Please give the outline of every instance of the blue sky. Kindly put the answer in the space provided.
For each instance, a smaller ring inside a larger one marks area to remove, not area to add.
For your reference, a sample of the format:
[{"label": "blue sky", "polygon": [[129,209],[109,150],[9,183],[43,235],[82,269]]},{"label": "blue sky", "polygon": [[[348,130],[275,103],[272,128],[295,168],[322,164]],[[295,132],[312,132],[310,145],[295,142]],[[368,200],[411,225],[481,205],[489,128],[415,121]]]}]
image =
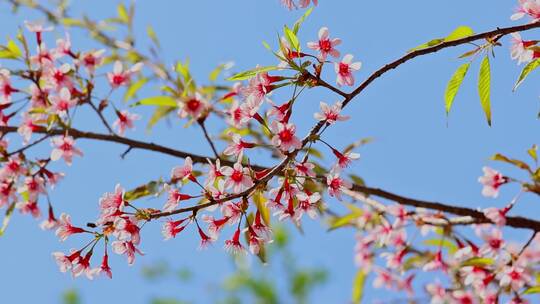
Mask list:
[{"label": "blue sky", "polygon": [[[503,38],[504,47],[496,48],[496,59],[492,61],[492,97],[493,127],[487,127],[476,92],[477,61],[457,96],[448,124],[444,114],[443,93],[448,80],[461,61],[457,58],[467,47],[453,49],[417,59],[380,78],[345,110],[353,119],[330,128],[324,138],[340,148],[359,138],[374,137],[375,142],[359,150],[363,157],[349,170],[365,178],[368,184],[409,196],[466,205],[472,207],[503,206],[515,193],[516,189],[509,187],[497,201],[482,198],[477,178],[491,155],[497,152],[525,159],[527,148],[538,142],[539,74],[532,75],[516,93],[510,92],[520,70],[509,57],[508,38]],[[231,272],[231,263],[219,245],[204,251],[197,251],[198,240],[193,232],[168,242],[162,241],[159,223],[145,228],[142,247],[147,254],[129,268],[123,258],[112,258],[115,279],[90,282],[59,273],[49,253],[78,245],[77,240],[60,245],[53,234],[39,229],[35,220],[17,214],[0,242],[1,290],[4,303],[56,303],[61,292],[70,286],[79,289],[87,303],[108,303],[119,300],[145,304],[152,295],[180,295],[184,299],[205,303],[214,299],[205,292],[208,282],[217,282]],[[315,40],[319,27],[328,25],[332,36],[343,38],[342,53],[351,53],[364,64],[356,76],[360,80],[382,65],[404,54],[408,49],[431,39],[444,36],[460,25],[468,25],[478,32],[513,24],[509,18],[516,4],[512,1],[466,0],[440,1],[321,1],[298,35],[303,42]],[[277,0],[195,1],[154,0],[137,2],[136,31],[142,38],[147,24],[152,24],[161,39],[164,61],[189,58],[196,79],[206,80],[208,74],[217,64],[232,60],[236,62],[235,71],[275,63],[273,56],[262,46],[262,40],[272,42],[284,24],[292,24],[303,12],[289,12],[280,6]],[[80,140],[78,144],[86,154],[84,158],[75,160],[70,168],[58,165],[68,176],[51,194],[56,210],[71,213],[75,222],[85,222],[97,216],[97,202],[102,193],[113,190],[117,182],[129,188],[166,174],[180,160],[135,150],[124,160],[119,159],[124,147]],[[307,220],[305,224],[306,234],[294,234],[295,244],[293,248],[301,265],[325,267],[331,271],[329,283],[316,291],[312,303],[346,303],[350,297],[351,283],[356,270],[353,263],[354,236],[352,231],[327,232],[324,224]],[[180,124],[159,124],[151,134],[144,133],[144,123],[138,123],[138,131],[127,136],[154,141],[185,150],[209,155],[210,151],[197,130],[185,131]],[[139,275],[141,265],[165,259],[176,267],[190,267],[196,275],[196,284],[188,286],[166,281],[147,285]],[[305,111],[297,112],[293,118],[299,125],[299,134],[304,134],[313,123],[312,113],[316,111],[320,100],[335,102],[338,96],[320,89],[315,89],[304,95],[300,105]],[[85,12],[96,19],[115,15],[117,1],[99,1],[79,0],[73,6],[75,15]],[[25,10],[14,16],[3,3],[0,7],[0,24],[4,37],[12,35],[25,19],[36,19]],[[518,214],[538,210],[532,196],[526,196],[514,212]],[[74,45],[88,46],[88,41],[73,33]],[[371,288],[366,297],[368,302],[383,296],[380,291],[371,293]],[[526,39],[539,38],[539,30],[523,34]],[[508,167],[492,164],[496,168],[519,175]],[[513,234],[518,241],[529,236],[518,232]],[[84,121],[85,128],[93,126]]]}]

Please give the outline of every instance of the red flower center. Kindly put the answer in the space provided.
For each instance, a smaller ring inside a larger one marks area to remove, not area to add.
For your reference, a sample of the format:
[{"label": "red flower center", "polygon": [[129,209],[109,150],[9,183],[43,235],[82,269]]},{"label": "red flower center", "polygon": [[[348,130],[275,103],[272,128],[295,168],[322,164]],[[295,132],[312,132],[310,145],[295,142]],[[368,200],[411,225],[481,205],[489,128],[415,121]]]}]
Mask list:
[{"label": "red flower center", "polygon": [[199,108],[201,104],[201,102],[199,100],[195,99],[190,99],[186,104],[188,109],[192,112],[196,112]]},{"label": "red flower center", "polygon": [[288,142],[292,140],[294,135],[289,129],[285,129],[279,133],[279,137],[282,142]]},{"label": "red flower center", "polygon": [[231,178],[233,181],[238,183],[242,181],[243,177],[243,173],[240,171],[234,170],[231,176]]},{"label": "red flower center", "polygon": [[329,39],[324,39],[326,40],[320,40],[319,43],[319,48],[324,52],[328,52],[332,49],[332,45]]},{"label": "red flower center", "polygon": [[339,73],[343,75],[344,74],[349,74],[349,65],[344,63],[340,63],[339,66]]}]

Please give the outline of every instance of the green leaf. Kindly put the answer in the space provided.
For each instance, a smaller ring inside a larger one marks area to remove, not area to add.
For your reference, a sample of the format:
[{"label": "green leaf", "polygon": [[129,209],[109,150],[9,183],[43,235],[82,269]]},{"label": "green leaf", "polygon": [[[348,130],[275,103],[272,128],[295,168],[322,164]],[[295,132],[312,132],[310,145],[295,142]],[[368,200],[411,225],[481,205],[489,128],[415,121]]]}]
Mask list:
[{"label": "green leaf", "polygon": [[62,17],[61,22],[64,26],[70,27],[68,26],[81,26],[84,24],[82,20],[77,19],[73,18],[63,18]]},{"label": "green leaf", "polygon": [[246,71],[236,74],[226,80],[232,81],[236,81],[249,79],[255,76],[259,73],[275,70],[279,69],[279,67],[275,66],[267,66],[263,67],[257,67],[257,68]]},{"label": "green leaf", "polygon": [[142,185],[125,193],[124,198],[127,201],[132,201],[142,197],[153,195],[159,192],[160,187],[163,185],[163,181],[161,179],[157,181],[152,181],[144,185]]},{"label": "green leaf", "polygon": [[488,55],[486,55],[481,63],[478,81],[478,90],[480,98],[481,105],[486,117],[488,123],[491,127],[491,106],[490,97],[491,75],[489,59]]},{"label": "green leaf", "polygon": [[176,107],[162,106],[164,107],[159,107],[155,110],[150,119],[147,125],[147,130],[151,130],[153,126],[163,118],[170,114],[171,113],[176,109]]},{"label": "green leaf", "polygon": [[515,91],[518,87],[525,79],[528,75],[530,73],[534,70],[539,66],[540,66],[540,58],[538,59],[536,59],[528,63],[523,69],[515,85],[514,86],[513,91]]},{"label": "green leaf", "polygon": [[533,286],[529,288],[524,291],[523,294],[535,294],[540,293],[540,286]]},{"label": "green leaf", "polygon": [[9,39],[6,46],[2,46],[0,49],[0,58],[5,59],[18,59],[18,58],[22,57],[22,52],[18,46],[13,40]]},{"label": "green leaf", "polygon": [[357,271],[357,273],[354,280],[352,294],[352,303],[357,304],[361,303],[365,282],[367,276],[365,272],[361,269]]},{"label": "green leaf", "polygon": [[532,171],[529,166],[529,165],[522,161],[516,159],[512,159],[505,156],[501,154],[497,153],[491,157],[491,160],[504,162],[507,163],[511,164],[518,167],[518,168],[529,171],[530,172]]},{"label": "green leaf", "polygon": [[123,5],[122,3],[117,6],[117,11],[119,20],[124,23],[129,23],[130,19],[129,15],[126,8],[124,4]]},{"label": "green leaf", "polygon": [[270,218],[270,211],[267,206],[266,201],[267,203],[267,200],[263,195],[261,191],[256,191],[254,195],[253,196],[253,200],[257,208],[260,213],[263,220],[265,224],[269,226],[271,225]]},{"label": "green leaf", "polygon": [[470,62],[462,65],[455,71],[452,77],[447,84],[445,92],[445,104],[446,114],[448,115],[450,111],[455,97],[463,81],[470,66]]},{"label": "green leaf", "polygon": [[293,33],[297,35],[300,28],[300,27],[307,17],[312,13],[313,9],[313,7],[310,7],[309,9],[305,11],[305,12],[295,23],[293,29]]},{"label": "green leaf", "polygon": [[461,266],[474,266],[483,267],[487,266],[492,265],[494,264],[494,260],[490,258],[470,258],[462,263]]},{"label": "green leaf", "polygon": [[349,176],[351,180],[352,180],[354,184],[364,186],[365,184],[365,183],[364,179],[357,175],[353,174],[352,174],[350,175]]},{"label": "green leaf", "polygon": [[284,33],[286,38],[290,45],[292,49],[298,52],[300,51],[300,44],[298,39],[295,33],[286,26],[284,28]]},{"label": "green leaf", "polygon": [[537,145],[535,144],[527,151],[528,153],[535,162],[539,161],[538,160],[537,151]]},{"label": "green leaf", "polygon": [[448,249],[451,253],[457,251],[458,247],[454,243],[447,239],[429,239],[423,241],[423,244],[428,246],[443,247]]},{"label": "green leaf", "polygon": [[147,26],[147,34],[148,36],[156,46],[160,47],[160,43],[156,33],[155,32],[152,26],[148,25],[150,26]]},{"label": "green leaf", "polygon": [[461,39],[466,37],[474,35],[474,32],[470,27],[466,26],[460,26],[457,28],[445,38],[445,41],[449,41]]},{"label": "green leaf", "polygon": [[226,65],[224,64],[220,64],[211,72],[209,76],[209,80],[212,82],[215,82],[217,79],[219,75],[226,67]]},{"label": "green leaf", "polygon": [[409,53],[415,51],[423,49],[437,45],[445,41],[445,39],[443,38],[438,38],[431,40],[416,47],[409,50],[408,51]]},{"label": "green leaf", "polygon": [[145,98],[138,101],[130,105],[130,107],[133,107],[143,105],[162,106],[173,107],[177,107],[177,101],[173,98],[169,96],[155,96],[153,97]]},{"label": "green leaf", "polygon": [[124,100],[125,102],[131,100],[142,87],[146,84],[148,80],[146,78],[142,78],[135,82],[131,83],[124,95]]},{"label": "green leaf", "polygon": [[11,217],[15,208],[16,203],[12,203],[8,208],[6,211],[4,218],[2,222],[2,225],[0,229],[0,236],[2,236],[4,234],[7,227],[9,223]]}]

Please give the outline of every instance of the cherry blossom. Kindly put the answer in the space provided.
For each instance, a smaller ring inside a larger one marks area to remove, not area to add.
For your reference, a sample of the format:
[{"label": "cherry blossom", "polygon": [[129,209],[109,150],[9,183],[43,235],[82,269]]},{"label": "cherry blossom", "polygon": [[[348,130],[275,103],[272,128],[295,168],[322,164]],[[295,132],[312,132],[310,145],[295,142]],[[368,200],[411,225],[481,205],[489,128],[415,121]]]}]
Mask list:
[{"label": "cherry blossom", "polygon": [[82,253],[79,251],[71,251],[73,252],[69,255],[65,255],[64,253],[60,252],[53,252],[52,254],[58,265],[61,272],[65,273],[66,272],[72,268],[73,264],[77,263],[81,257],[80,254]]},{"label": "cherry blossom", "polygon": [[238,134],[233,134],[232,137],[232,141],[230,145],[224,150],[223,154],[228,155],[236,155],[240,158],[242,157],[237,155],[242,155],[245,148],[251,148],[256,147],[254,143],[247,142],[242,140],[241,136]]},{"label": "cherry blossom", "polygon": [[180,193],[178,189],[174,188],[167,184],[164,186],[164,190],[167,191],[168,195],[167,201],[163,208],[163,211],[167,211],[168,212],[174,210],[178,205],[180,201],[187,200],[192,198],[192,196],[185,194]]},{"label": "cherry blossom", "polygon": [[327,183],[328,189],[330,196],[335,197],[339,200],[341,200],[341,194],[342,190],[346,189],[350,189],[353,185],[351,183],[343,179],[339,176],[340,174],[336,172],[327,175]]},{"label": "cherry blossom", "polygon": [[499,187],[507,182],[507,178],[505,177],[499,172],[489,167],[483,167],[484,176],[479,177],[478,181],[484,185],[482,191],[482,195],[488,197],[497,198],[499,191]]},{"label": "cherry blossom", "polygon": [[354,77],[352,73],[359,70],[362,66],[361,62],[352,62],[353,58],[353,55],[347,53],[340,62],[335,62],[335,71],[337,74],[337,81],[336,81],[339,86],[353,86],[355,81]]},{"label": "cherry blossom", "polygon": [[56,231],[56,235],[59,237],[60,241],[65,241],[70,235],[82,233],[86,232],[85,230],[79,227],[76,227],[72,225],[70,216],[68,214],[62,213],[59,220],[58,226],[59,226],[57,230]]},{"label": "cherry blossom", "polygon": [[231,239],[227,240],[226,239],[225,246],[226,251],[235,255],[242,254],[246,252],[243,246],[240,242],[240,229],[236,229]]},{"label": "cherry blossom", "polygon": [[0,69],[0,104],[7,104],[11,102],[11,96],[14,92],[18,92],[18,90],[13,87],[11,83],[10,76],[10,71],[6,69]]},{"label": "cherry blossom", "polygon": [[225,166],[221,168],[221,172],[226,178],[224,185],[226,189],[232,188],[234,193],[239,193],[252,186],[253,186],[253,181],[250,175],[251,171],[249,168],[245,168],[238,162],[233,165],[233,167]]},{"label": "cherry blossom", "polygon": [[280,148],[281,151],[288,152],[292,150],[300,149],[302,144],[298,137],[295,136],[296,128],[294,124],[290,123],[286,124],[275,121],[271,124],[271,129],[274,134],[272,138],[272,144]]},{"label": "cherry blossom", "polygon": [[120,61],[116,61],[113,68],[113,72],[107,73],[107,77],[110,84],[112,88],[117,88],[121,86],[127,85],[131,80],[132,75],[137,72],[141,70],[143,63],[137,63],[127,70],[126,71]]},{"label": "cherry blossom", "polygon": [[341,39],[337,38],[330,39],[329,35],[329,31],[327,27],[322,27],[319,31],[318,36],[319,40],[316,42],[308,42],[308,46],[309,48],[320,52],[319,57],[320,61],[325,61],[328,55],[336,58],[340,57],[340,52],[334,48],[341,43]]},{"label": "cherry blossom", "polygon": [[143,255],[143,253],[137,248],[136,247],[134,243],[130,241],[114,241],[112,244],[113,251],[117,254],[122,255],[126,255],[129,266],[133,264],[135,260],[135,254]]},{"label": "cherry blossom", "polygon": [[138,120],[142,117],[140,115],[131,113],[125,110],[121,110],[123,111],[116,111],[117,118],[113,124],[113,128],[117,128],[119,136],[123,136],[127,128],[128,129],[133,129],[134,127],[134,120]]},{"label": "cherry blossom", "polygon": [[172,238],[175,238],[177,234],[181,232],[185,229],[186,225],[182,226],[182,224],[188,219],[183,219],[175,221],[170,220],[168,221],[163,225],[162,232],[163,235],[165,240],[168,240]]},{"label": "cherry blossom", "polygon": [[56,137],[51,140],[51,142],[54,147],[51,153],[51,160],[54,161],[58,160],[61,158],[63,158],[67,165],[71,165],[73,156],[75,155],[79,156],[83,156],[82,151],[74,146],[75,142],[71,136],[62,136],[60,137]]},{"label": "cherry blossom", "polygon": [[70,91],[68,88],[61,88],[59,95],[55,95],[48,97],[52,104],[52,110],[62,118],[66,118],[69,110],[77,105],[78,101],[76,98],[72,99]]},{"label": "cherry blossom", "polygon": [[102,49],[101,50],[91,51],[86,52],[81,55],[81,59],[77,61],[77,63],[83,65],[86,69],[89,74],[93,74],[95,73],[95,69],[103,63],[103,56],[106,50]]},{"label": "cherry blossom", "polygon": [[522,18],[526,15],[528,15],[532,18],[531,22],[535,22],[539,20],[540,20],[540,1],[538,0],[518,0],[520,6],[519,7],[515,14],[514,13],[511,17],[512,20],[517,20]]},{"label": "cherry blossom", "polygon": [[180,102],[180,109],[178,113],[181,118],[192,117],[190,118],[198,119],[207,107],[207,102],[198,92],[194,96],[190,96],[186,98]]},{"label": "cherry blossom", "polygon": [[320,121],[324,121],[329,124],[331,125],[338,121],[344,121],[349,119],[351,117],[340,115],[340,114],[342,107],[342,103],[340,102],[336,102],[333,106],[329,107],[326,103],[322,102],[321,101],[320,106],[321,112],[315,113],[314,115],[315,119],[319,120]]},{"label": "cherry blossom", "polygon": [[518,64],[530,62],[534,58],[535,52],[527,48],[536,44],[536,41],[523,41],[519,33],[511,33],[512,38],[511,41],[512,41],[511,52],[511,59],[518,61]]},{"label": "cherry blossom", "polygon": [[510,286],[513,290],[517,291],[521,289],[525,284],[531,283],[531,276],[526,272],[524,268],[515,266],[505,266],[502,271],[497,274],[497,278],[499,279],[499,283],[501,287]]},{"label": "cherry blossom", "polygon": [[338,160],[336,166],[333,167],[335,168],[339,168],[343,169],[349,166],[350,162],[352,161],[360,158],[360,154],[351,152],[342,153],[335,149],[332,149],[333,154],[337,157]]},{"label": "cherry blossom", "polygon": [[191,180],[195,180],[195,178],[192,174],[193,170],[193,162],[191,158],[192,157],[186,157],[185,161],[183,166],[174,167],[171,172],[171,176],[173,180],[182,180],[186,178],[190,179]]}]

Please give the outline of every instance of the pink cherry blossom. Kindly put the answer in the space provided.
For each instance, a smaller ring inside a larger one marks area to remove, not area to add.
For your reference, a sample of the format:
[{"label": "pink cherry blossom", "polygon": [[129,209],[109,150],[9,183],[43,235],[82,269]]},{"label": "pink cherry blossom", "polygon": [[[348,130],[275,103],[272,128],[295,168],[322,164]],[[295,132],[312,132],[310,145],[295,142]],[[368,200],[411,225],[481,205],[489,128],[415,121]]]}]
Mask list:
[{"label": "pink cherry blossom", "polygon": [[319,120],[320,121],[327,121],[325,122],[331,125],[338,121],[343,121],[347,120],[351,117],[350,116],[346,116],[340,115],[340,114],[342,107],[342,103],[340,102],[336,102],[333,106],[329,106],[325,103],[324,102],[320,102],[320,106],[321,112],[315,113],[314,115],[315,119]]},{"label": "pink cherry blossom", "polygon": [[77,263],[81,257],[80,255],[81,251],[71,251],[73,252],[69,255],[65,255],[64,253],[60,252],[53,252],[52,254],[56,262],[59,267],[61,272],[65,273],[66,272],[72,268],[73,264]]},{"label": "pink cherry blossom", "polygon": [[515,291],[519,291],[525,284],[529,284],[532,280],[530,275],[526,271],[524,268],[515,266],[505,266],[502,271],[497,274],[497,278],[499,279],[499,283],[501,287],[509,286]]},{"label": "pink cherry blossom", "polygon": [[162,236],[163,234],[165,240],[168,240],[172,238],[175,238],[177,234],[183,231],[187,225],[181,226],[187,219],[188,218],[184,219],[183,219],[175,221],[170,220],[166,222],[163,226],[162,231]]},{"label": "pink cherry blossom", "polygon": [[113,124],[113,128],[117,128],[119,136],[123,136],[127,128],[128,129],[133,129],[134,127],[134,120],[138,120],[142,117],[140,115],[131,113],[125,110],[121,110],[123,111],[116,111],[117,117],[117,118]]},{"label": "pink cherry blossom", "polygon": [[518,0],[519,4],[520,5],[515,14],[514,13],[511,17],[512,20],[517,20],[522,18],[526,15],[529,15],[532,19],[530,23],[535,22],[540,20],[540,0]]},{"label": "pink cherry blossom", "polygon": [[296,130],[296,126],[294,124],[290,123],[285,124],[280,122],[274,121],[271,126],[271,130],[274,135],[272,138],[272,144],[280,149],[281,151],[288,152],[292,150],[301,149],[302,143],[299,138],[295,134]]},{"label": "pink cherry blossom", "polygon": [[125,70],[121,62],[117,60],[114,64],[113,71],[108,73],[107,74],[108,81],[112,88],[117,88],[129,84],[131,80],[132,75],[137,72],[141,69],[143,64],[139,62],[134,65],[129,69]]},{"label": "pink cherry blossom", "polygon": [[109,268],[108,259],[108,255],[106,251],[103,257],[101,265],[99,269],[99,274],[103,273],[104,274],[111,279],[112,279],[112,272],[110,266]]},{"label": "pink cherry blossom", "polygon": [[215,239],[217,239],[221,230],[222,230],[229,221],[231,217],[226,216],[220,219],[216,219],[212,216],[208,215],[203,215],[202,220],[207,223],[208,223],[208,232],[211,237]]},{"label": "pink cherry blossom", "polygon": [[58,67],[52,67],[46,70],[45,76],[46,85],[45,87],[56,91],[60,91],[63,89],[68,89],[73,87],[73,81],[70,74],[73,70],[71,64],[66,63]]},{"label": "pink cherry blossom", "polygon": [[172,179],[177,180],[182,180],[186,178],[193,179],[192,175],[193,167],[193,163],[191,157],[187,157],[185,160],[184,165],[175,167],[172,169],[171,174]]},{"label": "pink cherry blossom", "polygon": [[303,162],[305,163],[297,163],[295,166],[295,171],[297,175],[301,176],[316,177],[316,173],[314,171],[315,166],[313,163],[307,162]]},{"label": "pink cherry blossom", "polygon": [[32,201],[28,200],[28,201],[19,202],[14,206],[18,209],[19,209],[22,214],[29,214],[33,216],[34,218],[38,218],[41,216],[41,212],[37,203],[37,201]]},{"label": "pink cherry blossom", "polygon": [[73,156],[75,155],[79,156],[83,156],[82,151],[74,146],[75,143],[73,138],[70,136],[65,135],[65,136],[54,137],[51,141],[54,148],[53,149],[50,156],[52,161],[55,161],[63,158],[67,165],[71,165]]},{"label": "pink cherry blossom", "polygon": [[56,236],[58,236],[60,240],[61,241],[65,241],[70,235],[82,233],[86,232],[85,230],[79,227],[76,227],[72,225],[70,216],[68,214],[62,213],[59,220],[59,226],[57,230],[56,231]]},{"label": "pink cherry blossom", "polygon": [[340,57],[340,52],[335,49],[337,45],[341,44],[341,39],[337,38],[330,39],[329,35],[329,31],[327,27],[322,27],[319,31],[318,36],[319,40],[316,42],[308,42],[308,46],[309,48],[320,52],[319,57],[320,61],[325,61],[328,55],[336,58]]},{"label": "pink cherry blossom", "polygon": [[11,102],[11,96],[14,92],[18,92],[18,90],[16,89],[11,85],[10,74],[9,70],[5,69],[0,69],[0,104],[7,104]]},{"label": "pink cherry blossom", "polygon": [[198,92],[194,96],[190,96],[181,101],[179,105],[180,109],[178,113],[181,118],[185,118],[189,116],[191,118],[198,119],[207,107],[207,102]]},{"label": "pink cherry blossom", "polygon": [[180,193],[178,189],[174,188],[167,184],[164,186],[164,190],[167,191],[168,195],[167,201],[163,208],[163,211],[167,212],[172,211],[177,207],[180,201],[187,200],[192,198],[192,196],[185,194]]},{"label": "pink cherry blossom", "polygon": [[[221,172],[221,168],[220,159],[216,159],[216,161],[214,165],[209,159],[207,159],[208,165],[209,163],[209,168],[207,174],[207,178],[205,182],[205,185],[212,185],[219,178],[223,176]],[[220,189],[215,189],[218,190]]]},{"label": "pink cherry blossom", "polygon": [[328,189],[330,196],[335,197],[339,200],[341,200],[341,194],[342,190],[346,189],[350,189],[353,185],[351,183],[343,179],[338,175],[340,174],[335,172],[327,175],[327,183]]},{"label": "pink cherry blossom", "polygon": [[233,255],[243,254],[246,252],[243,246],[240,242],[240,229],[236,229],[236,230],[233,235],[233,237],[225,242],[225,250],[230,253],[235,254]]},{"label": "pink cherry blossom", "polygon": [[135,260],[135,254],[144,255],[144,253],[139,250],[131,241],[114,241],[112,244],[113,251],[117,254],[122,255],[126,255],[128,262],[129,266],[133,264]]},{"label": "pink cherry blossom", "polygon": [[224,150],[223,154],[228,155],[237,155],[239,159],[240,158],[242,157],[238,155],[243,155],[243,150],[255,147],[255,145],[256,144],[245,141],[243,141],[240,135],[235,133],[236,134],[232,134],[232,141],[230,145]]},{"label": "pink cherry blossom", "polygon": [[122,211],[124,206],[124,189],[117,183],[114,193],[107,192],[100,198],[99,203],[100,215],[97,221],[98,224],[103,224],[109,222],[111,223],[115,221],[117,217],[123,215]]},{"label": "pink cherry blossom", "polygon": [[52,52],[53,57],[56,61],[57,60],[65,56],[69,56],[74,58],[77,56],[72,52],[71,47],[71,42],[70,37],[68,33],[67,32],[65,38],[63,38],[57,39],[56,43],[56,47]]},{"label": "pink cherry blossom", "polygon": [[76,98],[72,99],[71,94],[69,89],[64,87],[60,91],[59,95],[55,95],[48,97],[52,104],[52,108],[53,112],[63,118],[66,118],[69,110],[77,105],[78,101]]},{"label": "pink cherry blossom", "polygon": [[342,153],[335,149],[332,149],[333,154],[337,157],[338,160],[334,168],[339,169],[337,168],[343,169],[349,166],[350,162],[352,161],[360,158],[360,154],[351,152],[351,151],[344,153]]},{"label": "pink cherry blossom", "polygon": [[238,162],[233,165],[233,167],[225,166],[221,168],[221,172],[226,178],[224,185],[226,189],[232,188],[234,193],[239,193],[254,185],[253,184],[253,181],[250,175],[251,171],[249,168],[245,168]]},{"label": "pink cherry blossom", "polygon": [[506,223],[506,213],[507,213],[509,209],[505,208],[501,209],[493,207],[491,207],[483,210],[483,214],[491,221],[495,224],[500,227],[504,226]]},{"label": "pink cherry blossom", "polygon": [[36,34],[37,45],[41,45],[42,39],[42,33],[45,32],[49,32],[51,31],[55,28],[51,26],[46,26],[45,27],[44,22],[38,21],[32,22],[28,21],[24,21],[25,25],[27,29],[31,32],[37,33]]},{"label": "pink cherry blossom", "polygon": [[337,74],[337,82],[338,86],[353,86],[355,81],[353,73],[361,68],[361,62],[352,62],[353,58],[353,55],[347,53],[340,62],[335,62],[335,71]]},{"label": "pink cherry blossom", "polygon": [[305,8],[310,5],[311,1],[313,1],[314,6],[315,5],[318,5],[318,0],[300,0],[299,2],[299,6],[302,8]]},{"label": "pink cherry blossom", "polygon": [[520,34],[516,32],[511,34],[512,37],[511,42],[512,42],[511,49],[511,59],[518,61],[518,64],[530,62],[534,57],[534,51],[527,48],[536,44],[536,42],[532,41],[526,41],[522,40]]},{"label": "pink cherry blossom", "polygon": [[104,48],[100,50],[86,52],[81,55],[81,59],[78,60],[77,63],[85,67],[85,68],[89,74],[94,74],[96,68],[102,64],[103,62],[103,55],[105,52]]},{"label": "pink cherry blossom", "polygon": [[482,195],[488,197],[497,198],[499,191],[499,187],[507,182],[507,178],[505,177],[499,172],[489,167],[483,167],[484,176],[479,177],[478,181],[485,186],[482,188]]}]

